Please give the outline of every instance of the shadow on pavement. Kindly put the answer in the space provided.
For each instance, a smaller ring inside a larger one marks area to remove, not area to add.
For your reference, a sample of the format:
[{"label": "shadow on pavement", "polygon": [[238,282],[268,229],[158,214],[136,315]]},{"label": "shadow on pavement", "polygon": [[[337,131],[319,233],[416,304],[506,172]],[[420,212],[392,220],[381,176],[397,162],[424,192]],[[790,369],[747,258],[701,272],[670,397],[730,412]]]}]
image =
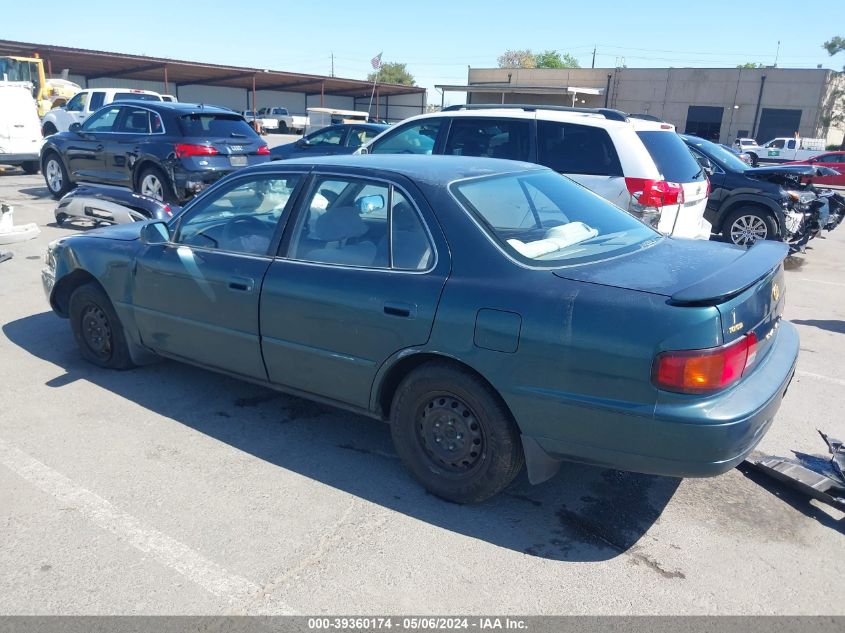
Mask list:
[{"label": "shadow on pavement", "polygon": [[49,189],[45,185],[40,187],[30,187],[19,189],[20,193],[28,195],[35,197],[44,198],[50,198],[51,196]]},{"label": "shadow on pavement", "polygon": [[[598,561],[610,559],[632,548],[660,516],[681,480],[564,463],[557,477],[536,488],[528,484],[524,471],[504,493],[478,506],[458,506],[429,495],[413,480],[393,451],[388,425],[379,422],[183,364],[167,362],[123,372],[103,370],[89,364],[79,356],[67,322],[46,311],[5,324],[2,329],[9,340],[26,351],[63,369],[65,373],[47,382],[48,387],[60,388],[81,378],[161,415],[266,461],[422,521],[511,550],[558,561]],[[643,561],[666,577],[682,577],[681,572],[667,571],[649,559]]]},{"label": "shadow on pavement", "polygon": [[795,324],[810,326],[836,333],[845,334],[845,321],[841,320],[830,320],[808,319],[804,320],[800,319],[794,319],[790,321]]}]

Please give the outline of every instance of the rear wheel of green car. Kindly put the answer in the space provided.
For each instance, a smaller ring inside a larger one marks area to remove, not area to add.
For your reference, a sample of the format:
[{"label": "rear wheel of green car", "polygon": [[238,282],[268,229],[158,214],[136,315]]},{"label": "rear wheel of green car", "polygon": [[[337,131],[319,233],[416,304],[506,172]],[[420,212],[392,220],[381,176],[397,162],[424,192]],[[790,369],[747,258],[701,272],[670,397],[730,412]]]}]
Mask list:
[{"label": "rear wheel of green car", "polygon": [[122,326],[109,298],[97,283],[89,283],[81,286],[72,293],[69,304],[69,317],[72,330],[78,346],[83,357],[90,362],[103,368],[118,369],[126,369],[134,367],[125,338]]},{"label": "rear wheel of green car", "polygon": [[458,503],[479,503],[493,496],[509,485],[523,467],[524,459],[518,428],[500,397],[478,376],[460,367],[444,362],[432,362],[417,368],[404,379],[396,391],[391,409],[391,429],[394,445],[401,459],[417,480],[430,492],[444,499]]}]

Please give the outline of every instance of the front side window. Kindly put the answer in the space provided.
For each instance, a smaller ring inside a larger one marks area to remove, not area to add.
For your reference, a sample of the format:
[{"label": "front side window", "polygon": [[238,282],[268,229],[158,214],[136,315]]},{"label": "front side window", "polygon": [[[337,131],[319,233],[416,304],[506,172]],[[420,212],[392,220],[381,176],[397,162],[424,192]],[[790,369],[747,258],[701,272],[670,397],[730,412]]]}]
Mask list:
[{"label": "front side window", "polygon": [[90,110],[94,111],[100,108],[104,104],[105,92],[98,91],[91,94]]},{"label": "front side window", "polygon": [[785,144],[785,142],[783,139],[779,139],[774,141],[769,145],[770,148],[779,149],[783,149]]},{"label": "front side window", "polygon": [[542,170],[457,181],[450,186],[450,190],[459,203],[475,218],[490,238],[517,260],[541,266],[558,266],[602,259],[642,248],[646,242],[660,237],[657,233],[609,202],[566,178],[547,170]]},{"label": "front side window", "polygon": [[86,120],[82,128],[87,132],[108,132],[113,131],[113,127],[120,111],[120,107],[108,107],[99,110]]},{"label": "front side window", "polygon": [[84,110],[86,102],[88,97],[88,93],[81,92],[76,95],[67,103],[66,110],[72,112],[80,112]]},{"label": "front side window", "polygon": [[333,128],[315,134],[308,137],[308,141],[310,145],[339,145],[343,135],[343,130],[340,128]]},{"label": "front side window", "polygon": [[271,175],[239,182],[231,188],[208,200],[204,200],[190,209],[180,223],[174,242],[189,245],[253,255],[266,255],[279,222],[286,212],[290,197],[302,177],[298,175],[283,176]]},{"label": "front side window", "polygon": [[414,207],[402,191],[386,183],[348,178],[327,177],[317,180],[294,226],[288,250],[288,257],[304,261],[361,267],[410,270],[425,270],[433,263],[434,252],[421,220]]},{"label": "front side window", "polygon": [[350,147],[354,147],[356,148],[368,142],[377,135],[379,131],[372,130],[365,128],[353,128],[349,133],[346,145]]},{"label": "front side window", "polygon": [[612,140],[606,130],[599,127],[549,121],[537,121],[538,151],[538,163],[560,173],[620,177],[623,173],[619,158]]},{"label": "front side window", "polygon": [[451,155],[487,157],[517,160],[529,160],[529,150],[530,122],[526,120],[510,119],[460,118],[456,117],[452,122],[444,154]]},{"label": "front side window", "polygon": [[398,128],[390,134],[386,136],[369,148],[369,153],[378,154],[404,153],[409,154],[432,154],[439,131],[443,123],[443,118],[434,118],[414,122],[402,127]]}]

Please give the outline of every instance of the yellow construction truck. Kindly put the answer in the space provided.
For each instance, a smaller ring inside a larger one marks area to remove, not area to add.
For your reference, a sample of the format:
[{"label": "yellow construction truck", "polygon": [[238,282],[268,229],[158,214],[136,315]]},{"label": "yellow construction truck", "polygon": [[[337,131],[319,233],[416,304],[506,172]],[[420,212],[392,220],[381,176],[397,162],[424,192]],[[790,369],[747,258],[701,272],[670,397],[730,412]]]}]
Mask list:
[{"label": "yellow construction truck", "polygon": [[43,59],[36,57],[0,56],[0,81],[11,83],[28,84],[37,103],[39,116],[43,116],[48,111],[65,103],[82,88],[78,85],[65,79],[46,78]]}]

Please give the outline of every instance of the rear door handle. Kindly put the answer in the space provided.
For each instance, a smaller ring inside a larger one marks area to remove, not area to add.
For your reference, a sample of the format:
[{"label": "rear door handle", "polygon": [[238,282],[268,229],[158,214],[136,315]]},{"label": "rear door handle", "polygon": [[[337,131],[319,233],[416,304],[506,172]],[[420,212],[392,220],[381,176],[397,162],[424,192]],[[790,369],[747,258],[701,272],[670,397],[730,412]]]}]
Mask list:
[{"label": "rear door handle", "polygon": [[251,292],[254,288],[254,281],[252,278],[242,277],[233,277],[228,280],[228,285],[229,289],[242,292]]},{"label": "rear door handle", "polygon": [[385,314],[399,317],[412,318],[416,316],[417,307],[416,305],[403,302],[393,302],[389,301],[384,303],[383,309]]}]

